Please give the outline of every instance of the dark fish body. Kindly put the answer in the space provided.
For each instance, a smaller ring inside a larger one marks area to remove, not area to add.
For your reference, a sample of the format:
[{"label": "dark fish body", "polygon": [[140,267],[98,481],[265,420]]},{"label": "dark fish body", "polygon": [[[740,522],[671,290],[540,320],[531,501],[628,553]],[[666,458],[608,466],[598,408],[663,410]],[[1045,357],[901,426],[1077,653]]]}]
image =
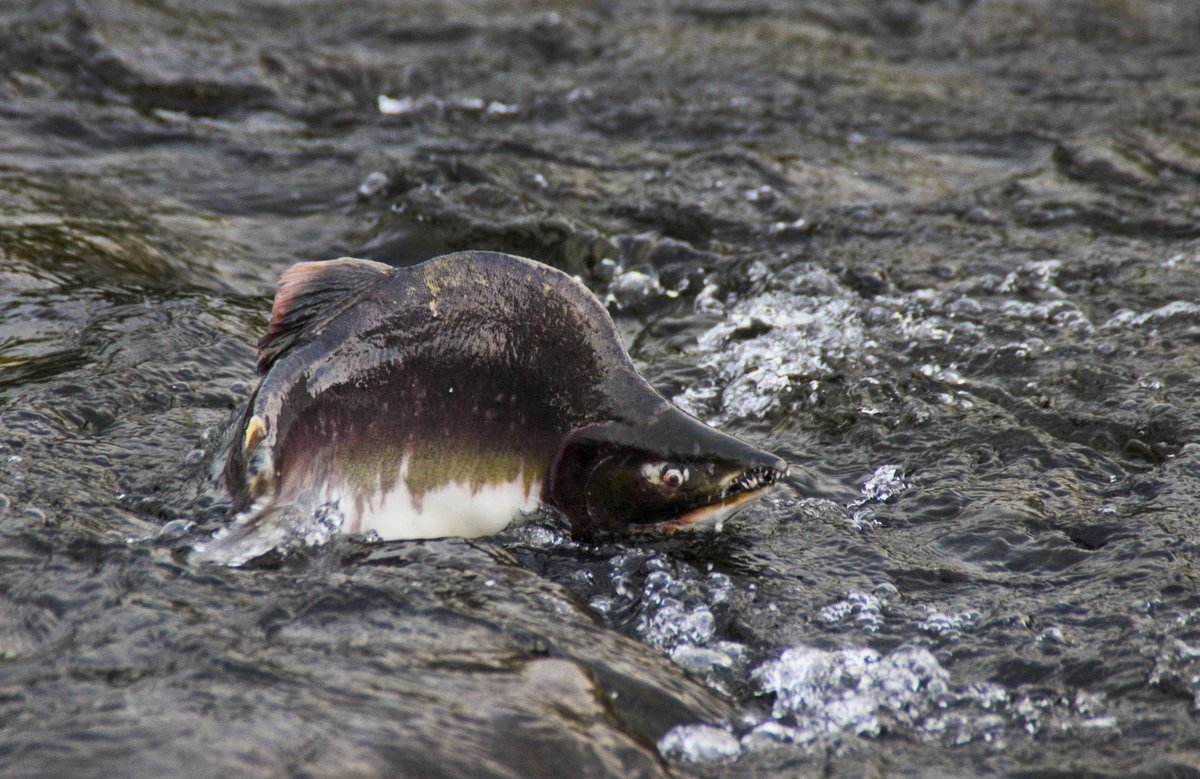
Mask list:
[{"label": "dark fish body", "polygon": [[268,332],[259,343],[259,369],[264,375],[243,417],[223,474],[241,523],[282,507],[300,511],[333,510],[347,533],[373,530],[386,539],[496,533],[542,504],[563,512],[576,534],[633,529],[673,529],[713,520],[769,485],[787,470],[783,461],[702,424],[665,400],[636,372],[604,307],[584,285],[566,274],[530,260],[491,252],[462,252],[403,269],[354,258],[296,265],[282,275]]}]

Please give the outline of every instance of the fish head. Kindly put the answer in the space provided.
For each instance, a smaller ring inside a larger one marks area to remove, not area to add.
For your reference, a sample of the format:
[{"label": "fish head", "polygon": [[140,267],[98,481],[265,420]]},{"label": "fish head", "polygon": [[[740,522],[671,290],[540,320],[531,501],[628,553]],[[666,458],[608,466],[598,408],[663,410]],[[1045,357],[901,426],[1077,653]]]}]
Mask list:
[{"label": "fish head", "polygon": [[574,534],[583,537],[605,532],[664,533],[701,529],[719,529],[728,517],[765,492],[787,473],[787,464],[783,459],[711,428],[671,406],[651,421],[638,424],[620,421],[589,425],[572,432],[565,440],[553,462],[546,485],[546,501],[567,516]]}]

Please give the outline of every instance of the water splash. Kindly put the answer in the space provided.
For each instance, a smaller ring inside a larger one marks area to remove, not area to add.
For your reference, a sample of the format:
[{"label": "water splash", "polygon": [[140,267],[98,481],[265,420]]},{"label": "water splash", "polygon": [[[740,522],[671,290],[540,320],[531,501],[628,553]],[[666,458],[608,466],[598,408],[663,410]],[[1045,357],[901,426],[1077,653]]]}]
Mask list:
[{"label": "water splash", "polygon": [[820,736],[845,732],[861,735],[879,736],[888,722],[894,722],[911,727],[935,710],[939,702],[949,691],[949,675],[928,649],[903,647],[885,656],[869,648],[850,648],[830,651],[801,646],[786,650],[778,660],[767,662],[751,674],[763,692],[776,695],[771,717],[790,726],[789,740],[804,744]]},{"label": "water splash", "polygon": [[190,558],[193,562],[211,563],[233,567],[241,566],[257,558],[272,552],[285,554],[305,548],[323,545],[338,534],[343,524],[343,517],[334,504],[324,504],[311,514],[296,511],[287,505],[279,505],[270,500],[264,499],[236,517],[227,526],[220,529],[207,541],[195,546]]},{"label": "water splash", "polygon": [[693,763],[724,763],[733,761],[741,754],[742,748],[738,738],[726,730],[714,726],[702,725],[678,725],[660,739],[657,745],[660,752],[666,759],[678,762]]},{"label": "water splash", "polygon": [[614,622],[622,624],[642,641],[664,652],[679,666],[702,677],[714,688],[728,693],[735,680],[744,679],[751,657],[745,644],[723,639],[718,628],[720,611],[725,607],[734,587],[730,578],[719,572],[702,573],[684,563],[656,553],[642,550],[627,550],[609,560],[610,585],[589,600],[589,606]]},{"label": "water splash", "polygon": [[854,591],[847,593],[846,598],[826,606],[819,611],[817,617],[820,621],[831,624],[844,622],[851,619],[867,631],[876,632],[882,627],[884,602],[879,596],[869,593]]},{"label": "water splash", "polygon": [[870,478],[863,484],[861,497],[848,504],[847,508],[850,512],[850,524],[857,530],[862,530],[867,527],[879,525],[874,512],[868,504],[889,502],[909,489],[912,485],[901,477],[899,467],[895,465],[883,465],[878,467]]},{"label": "water splash", "polygon": [[971,610],[955,613],[943,613],[931,607],[927,607],[927,615],[924,621],[919,626],[921,630],[939,637],[945,640],[960,640],[964,633],[970,631],[982,615],[977,611]]},{"label": "water splash", "polygon": [[605,300],[607,306],[620,310],[636,310],[644,307],[668,293],[662,285],[658,277],[641,270],[622,270],[618,267],[610,283]]},{"label": "water splash", "polygon": [[710,380],[688,389],[676,400],[686,408],[705,407],[716,397],[721,419],[744,418],[761,419],[780,407],[788,393],[795,392],[809,378],[831,376],[840,365],[869,346],[858,306],[851,300],[771,291],[733,305],[726,319],[700,335],[694,350],[710,373]]}]

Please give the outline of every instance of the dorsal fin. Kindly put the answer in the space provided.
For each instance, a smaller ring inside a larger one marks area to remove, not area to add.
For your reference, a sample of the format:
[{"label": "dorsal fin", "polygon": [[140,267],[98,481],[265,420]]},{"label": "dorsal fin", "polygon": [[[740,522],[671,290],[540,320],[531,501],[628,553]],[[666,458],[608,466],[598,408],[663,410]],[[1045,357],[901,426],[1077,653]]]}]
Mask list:
[{"label": "dorsal fin", "polygon": [[277,358],[288,350],[307,333],[327,322],[354,302],[362,291],[392,270],[391,266],[373,261],[351,258],[342,258],[326,261],[297,263],[284,271],[280,276],[267,332],[258,342],[257,370],[264,375]]}]

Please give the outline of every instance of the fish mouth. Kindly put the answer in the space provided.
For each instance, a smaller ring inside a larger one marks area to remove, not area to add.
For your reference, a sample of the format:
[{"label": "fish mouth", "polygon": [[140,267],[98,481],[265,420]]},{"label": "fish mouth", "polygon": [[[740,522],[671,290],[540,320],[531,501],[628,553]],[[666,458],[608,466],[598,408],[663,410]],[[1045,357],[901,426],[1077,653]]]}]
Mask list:
[{"label": "fish mouth", "polygon": [[720,494],[720,500],[736,499],[743,494],[756,494],[774,485],[779,478],[786,474],[786,467],[783,471],[773,468],[762,467],[750,469],[733,478],[725,485]]},{"label": "fish mouth", "polygon": [[690,510],[673,519],[635,527],[633,532],[666,534],[707,529],[720,532],[724,522],[747,504],[766,493],[786,474],[786,467],[782,470],[771,468],[757,468],[748,470],[731,479],[722,487],[715,501]]}]

